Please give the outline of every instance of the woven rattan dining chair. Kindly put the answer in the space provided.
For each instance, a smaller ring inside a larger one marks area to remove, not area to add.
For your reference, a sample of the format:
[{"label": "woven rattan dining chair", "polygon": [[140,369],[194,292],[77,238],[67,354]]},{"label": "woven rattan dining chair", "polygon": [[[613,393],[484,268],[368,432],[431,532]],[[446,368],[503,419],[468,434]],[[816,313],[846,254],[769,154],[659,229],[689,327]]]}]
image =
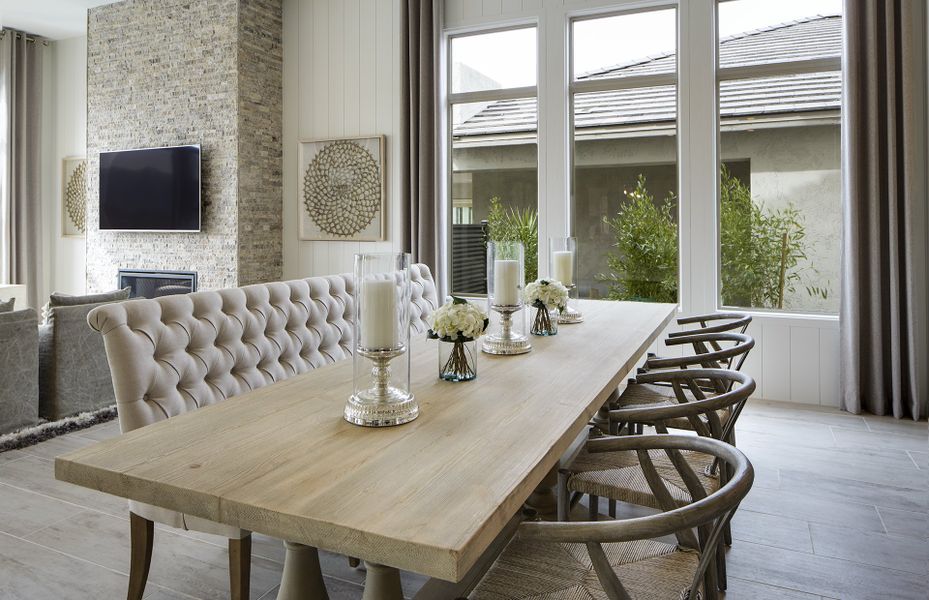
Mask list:
[{"label": "woven rattan dining chair", "polygon": [[[605,597],[611,600],[672,600],[704,598],[711,600],[718,598],[717,570],[714,566],[724,528],[751,487],[754,477],[752,467],[744,455],[733,447],[710,438],[681,435],[647,435],[595,439],[588,442],[587,452],[636,461],[647,483],[664,505],[661,513],[638,518],[593,522],[522,522],[516,536],[504,550],[469,597],[474,600],[556,600]],[[707,490],[684,456],[700,452],[721,462],[731,475],[727,483],[718,489]],[[690,502],[674,503],[668,497],[656,456],[664,456],[674,467],[687,488]],[[656,539],[668,535],[676,535],[680,543],[672,544]]]},{"label": "woven rattan dining chair", "polygon": [[[725,333],[701,333],[670,338],[665,343],[669,345],[692,345],[696,353],[672,358],[651,358],[646,361],[646,369],[628,382],[625,390],[609,403],[609,408],[614,409],[637,405],[644,405],[660,403],[675,403],[676,393],[671,384],[663,379],[660,374],[668,370],[689,368],[695,366],[707,369],[725,369],[740,370],[748,354],[755,345],[754,339],[746,334],[729,332]],[[718,394],[728,390],[726,381],[698,380],[700,388],[707,393]],[[608,431],[615,435],[623,425],[628,425],[631,433],[641,433],[641,424],[620,422],[612,418]],[[673,428],[692,429],[686,419],[667,424]],[[743,405],[732,407],[736,419],[740,413]],[[657,372],[658,377],[650,377]]]},{"label": "woven rattan dining chair", "polygon": [[[732,439],[737,407],[742,405],[755,390],[755,381],[744,373],[723,369],[695,369],[644,374],[648,380],[669,383],[679,402],[626,407],[609,411],[611,420],[639,423],[651,423],[659,433],[666,433],[671,424],[681,429],[684,422],[701,437],[727,442]],[[559,471],[558,494],[558,520],[567,520],[572,506],[585,494],[589,496],[589,518],[596,521],[599,511],[599,497],[607,497],[609,516],[616,516],[616,501],[665,510],[668,502],[683,504],[691,501],[687,484],[678,474],[678,467],[664,457],[654,457],[666,489],[662,497],[655,495],[644,472],[630,455],[594,453],[584,448],[568,467]],[[704,488],[712,490],[726,484],[731,474],[714,459],[704,454],[688,453],[683,457],[695,471]],[[700,385],[708,380],[726,392],[709,396]],[[724,554],[720,551],[719,582],[724,589],[726,584]],[[728,524],[724,529],[726,544],[732,544]]]}]

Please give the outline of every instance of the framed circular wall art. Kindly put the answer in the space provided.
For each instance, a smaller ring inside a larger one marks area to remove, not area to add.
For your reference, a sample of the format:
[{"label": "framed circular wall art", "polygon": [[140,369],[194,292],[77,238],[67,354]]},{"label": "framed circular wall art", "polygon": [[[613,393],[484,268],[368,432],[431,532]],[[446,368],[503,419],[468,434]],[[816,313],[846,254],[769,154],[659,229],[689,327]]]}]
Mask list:
[{"label": "framed circular wall art", "polygon": [[298,205],[300,213],[300,240],[384,241],[385,214],[384,136],[299,142],[299,164]]},{"label": "framed circular wall art", "polygon": [[87,185],[86,168],[86,160],[82,157],[67,157],[62,160],[61,197],[61,236],[66,237],[84,237],[86,228],[86,189]]}]

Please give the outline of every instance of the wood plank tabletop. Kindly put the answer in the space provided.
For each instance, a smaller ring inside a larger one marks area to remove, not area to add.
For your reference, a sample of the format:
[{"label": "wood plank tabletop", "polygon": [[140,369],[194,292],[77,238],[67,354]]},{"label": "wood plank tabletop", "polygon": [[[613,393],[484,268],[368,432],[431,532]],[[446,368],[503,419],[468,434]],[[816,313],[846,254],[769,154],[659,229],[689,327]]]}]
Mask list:
[{"label": "wood plank tabletop", "polygon": [[460,580],[548,472],[603,402],[670,321],[677,307],[667,304],[596,301],[581,301],[585,323],[560,327],[557,337],[532,337],[533,351],[522,356],[478,356],[478,379],[463,384],[438,381],[437,341],[415,339],[412,344],[412,389],[420,405],[420,418],[402,426],[379,429],[362,428],[343,421],[342,409],[352,390],[352,360],[342,361],[56,458],[56,478],[90,488],[296,542],[451,581]]}]

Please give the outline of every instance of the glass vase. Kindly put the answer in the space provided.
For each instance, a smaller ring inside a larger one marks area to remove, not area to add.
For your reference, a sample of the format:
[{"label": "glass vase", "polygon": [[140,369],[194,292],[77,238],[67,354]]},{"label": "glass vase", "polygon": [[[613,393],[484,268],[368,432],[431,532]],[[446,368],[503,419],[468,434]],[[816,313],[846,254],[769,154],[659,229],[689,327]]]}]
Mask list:
[{"label": "glass vase", "polygon": [[532,310],[532,324],[530,328],[530,333],[539,336],[550,336],[557,335],[559,319],[559,310],[550,310],[544,306],[538,307],[533,305]]},{"label": "glass vase", "polygon": [[532,349],[525,331],[525,314],[523,297],[524,279],[524,248],[521,242],[510,241],[502,242],[490,241],[487,248],[487,273],[488,311],[491,321],[490,331],[483,338],[482,349],[486,353],[500,355],[511,355],[527,353]]},{"label": "glass vase", "polygon": [[562,324],[580,323],[584,319],[578,308],[578,290],[577,281],[578,263],[577,238],[570,237],[557,237],[549,239],[549,277],[560,282],[568,289],[569,297],[566,309],[558,314],[558,322]]},{"label": "glass vase", "polygon": [[397,425],[411,421],[418,416],[418,406],[410,388],[410,331],[411,295],[410,255],[405,253],[355,254],[353,286],[354,313],[353,364],[353,392],[344,409],[344,418],[351,423],[364,426],[379,427]]},{"label": "glass vase", "polygon": [[451,382],[461,382],[473,380],[477,375],[476,361],[477,349],[477,342],[473,340],[443,341],[439,340],[438,358],[439,378]]}]

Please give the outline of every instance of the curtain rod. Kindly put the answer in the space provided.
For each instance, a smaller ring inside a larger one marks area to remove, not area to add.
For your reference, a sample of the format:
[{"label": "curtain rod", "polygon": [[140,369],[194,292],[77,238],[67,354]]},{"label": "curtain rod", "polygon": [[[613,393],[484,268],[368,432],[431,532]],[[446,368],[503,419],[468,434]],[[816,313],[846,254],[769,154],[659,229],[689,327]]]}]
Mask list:
[{"label": "curtain rod", "polygon": [[25,38],[27,43],[34,43],[40,41],[44,46],[48,46],[48,41],[43,39],[39,39],[35,37],[19,32],[12,30],[2,29],[0,32],[0,39],[3,39],[8,31],[14,31],[14,34],[18,40],[19,39]]}]

